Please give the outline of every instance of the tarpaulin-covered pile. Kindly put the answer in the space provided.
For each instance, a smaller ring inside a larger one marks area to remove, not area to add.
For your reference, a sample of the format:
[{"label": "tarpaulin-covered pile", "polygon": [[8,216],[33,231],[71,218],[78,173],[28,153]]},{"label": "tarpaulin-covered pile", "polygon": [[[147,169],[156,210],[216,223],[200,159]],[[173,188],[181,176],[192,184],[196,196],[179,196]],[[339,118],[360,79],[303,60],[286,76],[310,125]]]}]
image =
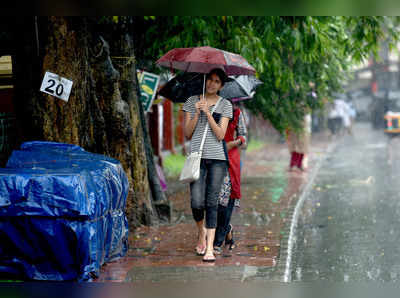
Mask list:
[{"label": "tarpaulin-covered pile", "polygon": [[25,142],[19,150],[14,150],[5,168],[0,168],[0,275],[11,276],[24,279],[51,280],[89,280],[99,274],[100,266],[106,262],[124,255],[127,251],[128,239],[128,227],[124,210],[129,184],[125,173],[119,161],[102,155],[90,153],[75,145],[50,142]]}]

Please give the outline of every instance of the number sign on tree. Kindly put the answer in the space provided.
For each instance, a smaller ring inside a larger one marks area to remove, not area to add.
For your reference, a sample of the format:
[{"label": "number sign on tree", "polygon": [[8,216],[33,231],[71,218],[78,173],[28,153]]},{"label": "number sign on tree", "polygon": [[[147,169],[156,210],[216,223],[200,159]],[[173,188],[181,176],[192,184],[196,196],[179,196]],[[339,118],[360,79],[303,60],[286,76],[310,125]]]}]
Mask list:
[{"label": "number sign on tree", "polygon": [[69,97],[71,90],[73,82],[56,74],[50,72],[46,72],[41,86],[40,91],[51,95],[61,99],[67,102],[68,102]]}]

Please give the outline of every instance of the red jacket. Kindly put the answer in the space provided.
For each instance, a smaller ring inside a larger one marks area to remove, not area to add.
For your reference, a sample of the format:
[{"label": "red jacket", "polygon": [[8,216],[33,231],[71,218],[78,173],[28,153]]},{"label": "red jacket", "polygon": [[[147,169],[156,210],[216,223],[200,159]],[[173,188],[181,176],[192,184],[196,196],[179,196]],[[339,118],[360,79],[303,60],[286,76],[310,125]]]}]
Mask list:
[{"label": "red jacket", "polygon": [[[228,151],[229,167],[229,172],[232,186],[230,198],[239,199],[241,198],[241,184],[240,161],[240,151],[238,147],[234,147]],[[224,139],[226,143],[240,138],[244,139],[241,137],[236,137],[235,139],[235,134],[237,126],[238,126],[239,118],[241,112],[239,108],[234,108],[233,115],[233,119],[228,124],[227,130]]]}]

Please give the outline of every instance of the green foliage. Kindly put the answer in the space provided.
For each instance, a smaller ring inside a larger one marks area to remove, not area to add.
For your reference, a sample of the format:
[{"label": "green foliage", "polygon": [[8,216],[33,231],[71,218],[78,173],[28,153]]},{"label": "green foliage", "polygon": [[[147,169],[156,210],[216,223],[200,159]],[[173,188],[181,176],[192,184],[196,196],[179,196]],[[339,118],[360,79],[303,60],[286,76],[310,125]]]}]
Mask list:
[{"label": "green foliage", "polygon": [[255,140],[251,139],[246,149],[246,152],[249,153],[253,152],[254,151],[262,148],[265,144],[264,142],[259,140]]},{"label": "green foliage", "polygon": [[185,158],[186,157],[181,154],[169,154],[164,160],[164,168],[166,173],[165,174],[170,177],[175,177],[179,176],[184,164]]},{"label": "green foliage", "polygon": [[[151,23],[146,31],[146,42],[141,46],[146,49],[141,58],[154,61],[171,49],[178,47],[210,46],[241,54],[257,69],[257,75],[264,83],[258,90],[254,99],[246,102],[246,106],[255,113],[260,114],[267,119],[281,132],[288,127],[298,129],[305,113],[322,108],[333,92],[340,91],[344,81],[348,78],[349,67],[366,59],[372,54],[378,56],[380,42],[390,39],[389,47],[398,39],[399,17],[358,17],[328,16],[324,17],[296,16],[285,17],[275,16],[247,17],[218,16],[212,17],[174,16],[176,17],[157,17],[149,21]],[[310,81],[315,85],[314,91],[319,95],[317,100],[310,96]]]}]

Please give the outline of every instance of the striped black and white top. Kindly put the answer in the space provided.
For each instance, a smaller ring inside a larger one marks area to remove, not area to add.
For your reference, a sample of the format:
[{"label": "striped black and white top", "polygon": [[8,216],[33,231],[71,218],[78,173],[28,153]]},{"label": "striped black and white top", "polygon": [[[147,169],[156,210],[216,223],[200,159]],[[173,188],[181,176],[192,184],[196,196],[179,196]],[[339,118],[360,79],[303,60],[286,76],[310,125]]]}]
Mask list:
[{"label": "striped black and white top", "polygon": [[[203,159],[209,159],[226,160],[226,158],[223,147],[223,142],[218,140],[210,126],[207,133],[202,156]],[[192,136],[191,143],[191,152],[198,152],[199,150],[205,127],[208,120],[206,114],[201,112],[196,126]],[[220,102],[216,110],[213,114],[214,120],[215,118],[217,124],[219,124],[221,117],[226,117],[230,119],[233,117],[233,113],[232,104],[227,100],[223,98]],[[195,104],[200,100],[199,96],[192,96],[187,100],[183,106],[183,111],[191,113],[192,119],[196,112]],[[210,112],[214,106],[209,106]]]}]

